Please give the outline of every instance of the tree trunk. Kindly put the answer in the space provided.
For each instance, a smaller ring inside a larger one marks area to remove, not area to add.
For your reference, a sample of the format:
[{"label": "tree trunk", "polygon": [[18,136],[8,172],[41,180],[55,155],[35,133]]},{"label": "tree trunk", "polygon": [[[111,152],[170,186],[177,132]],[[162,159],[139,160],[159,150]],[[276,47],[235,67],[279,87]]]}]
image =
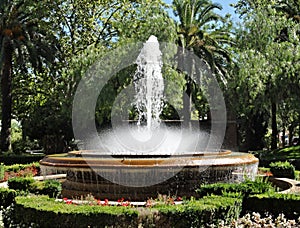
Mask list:
[{"label": "tree trunk", "polygon": [[12,48],[11,44],[8,40],[4,45],[3,59],[4,59],[2,71],[1,82],[2,103],[2,107],[1,138],[1,151],[5,152],[9,150],[11,141],[10,140],[11,134],[12,102],[12,92],[11,94],[12,86]]},{"label": "tree trunk", "polygon": [[289,145],[290,146],[292,146],[292,142],[294,134],[294,127],[292,123],[288,128],[289,136],[288,135],[289,141],[288,139]]},{"label": "tree trunk", "polygon": [[188,76],[186,76],[186,88],[183,94],[183,111],[184,119],[183,126],[186,128],[190,128],[191,126],[191,94],[192,90],[191,88],[191,84]]},{"label": "tree trunk", "polygon": [[281,141],[282,139],[282,147],[285,147],[286,145],[285,141],[286,133],[286,129],[284,125],[283,127]]},{"label": "tree trunk", "polygon": [[271,119],[272,123],[271,124],[272,129],[271,142],[271,148],[272,150],[277,149],[277,137],[278,133],[277,126],[277,121],[276,116],[277,108],[276,103],[272,102],[271,107]]},{"label": "tree trunk", "polygon": [[300,145],[300,112],[298,115],[299,120],[298,133],[298,141],[297,145]]}]

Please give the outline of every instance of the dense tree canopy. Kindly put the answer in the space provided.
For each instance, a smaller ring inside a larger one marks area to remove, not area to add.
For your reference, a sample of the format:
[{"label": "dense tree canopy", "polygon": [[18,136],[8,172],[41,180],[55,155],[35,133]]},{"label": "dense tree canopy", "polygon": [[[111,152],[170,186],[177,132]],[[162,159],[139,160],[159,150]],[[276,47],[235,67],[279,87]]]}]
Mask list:
[{"label": "dense tree canopy", "polygon": [[[237,39],[239,44],[236,51],[236,67],[233,71],[234,76],[232,83],[234,90],[232,94],[237,100],[237,108],[239,115],[243,122],[242,130],[245,134],[244,140],[247,148],[254,149],[260,149],[266,146],[265,136],[269,125],[272,129],[271,146],[273,149],[277,147],[278,139],[278,130],[283,126],[279,126],[278,113],[284,113],[280,109],[289,107],[296,111],[293,113],[291,109],[289,115],[293,115],[297,112],[297,106],[286,104],[297,98],[294,95],[299,92],[299,23],[292,17],[282,13],[282,4],[265,1],[239,1],[236,7],[238,11],[243,17],[243,24],[237,31]],[[287,122],[284,118],[281,122],[286,126],[282,127],[286,129]]]},{"label": "dense tree canopy", "polygon": [[[72,128],[72,103],[78,84],[93,63],[110,51],[129,43],[147,40],[150,35],[156,35],[158,40],[173,43],[183,48],[178,48],[177,59],[179,65],[186,58],[184,48],[192,52],[204,61],[217,78],[228,105],[238,118],[240,146],[245,150],[255,150],[269,147],[276,148],[279,144],[278,133],[289,134],[290,144],[294,136],[300,135],[300,75],[300,5],[298,0],[281,0],[277,1],[257,0],[239,0],[235,6],[236,12],[240,17],[239,23],[232,23],[230,16],[221,17],[218,13],[222,5],[208,0],[174,0],[172,6],[176,19],[170,17],[167,10],[169,6],[161,0],[114,1],[102,0],[91,1],[51,0],[36,1],[32,0],[1,0],[0,5],[0,34],[1,60],[0,64],[1,86],[1,124],[1,151],[9,150],[11,118],[18,120],[22,127],[23,140],[37,140],[47,153],[67,151],[71,147],[74,139]],[[166,89],[166,93],[183,92],[189,96],[174,95],[164,108],[162,118],[177,119],[181,117],[175,109],[185,109],[184,119],[189,121],[191,117],[191,101],[197,110],[197,118],[202,119],[207,116],[210,109],[203,91],[194,81],[193,72],[199,70],[190,66],[185,73],[167,66],[163,66],[163,77],[172,82]],[[132,76],[135,71],[135,66],[131,66],[117,73],[105,86],[99,97],[95,113],[97,126],[109,125],[111,120],[111,110],[114,100],[126,86],[132,83]],[[134,111],[130,116],[134,119]]]}]

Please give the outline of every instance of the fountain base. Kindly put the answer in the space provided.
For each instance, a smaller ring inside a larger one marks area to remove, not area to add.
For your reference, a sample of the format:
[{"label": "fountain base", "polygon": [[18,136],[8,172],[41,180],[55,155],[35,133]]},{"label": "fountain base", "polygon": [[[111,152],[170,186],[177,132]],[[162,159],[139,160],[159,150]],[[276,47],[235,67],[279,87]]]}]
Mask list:
[{"label": "fountain base", "polygon": [[[165,194],[171,196],[184,196],[188,197],[196,195],[195,190],[203,183],[230,182],[241,182],[247,178],[254,179],[256,175],[258,166],[258,159],[250,154],[236,152],[224,151],[216,153],[198,153],[191,155],[186,154],[167,156],[145,156],[141,157],[130,155],[116,155],[114,158],[106,154],[101,155],[93,151],[77,151],[71,152],[67,155],[51,155],[46,157],[40,161],[41,169],[44,175],[59,173],[64,172],[67,174],[66,180],[63,184],[63,189],[62,193],[63,197],[74,198],[90,194],[97,198],[103,199],[116,200],[123,198],[133,201],[144,201],[150,198],[155,198],[160,194]],[[171,177],[153,185],[147,185],[147,181],[157,177]],[[137,187],[133,187],[134,180],[139,180],[143,178],[145,186]],[[115,177],[114,181],[108,180],[106,176]]]}]

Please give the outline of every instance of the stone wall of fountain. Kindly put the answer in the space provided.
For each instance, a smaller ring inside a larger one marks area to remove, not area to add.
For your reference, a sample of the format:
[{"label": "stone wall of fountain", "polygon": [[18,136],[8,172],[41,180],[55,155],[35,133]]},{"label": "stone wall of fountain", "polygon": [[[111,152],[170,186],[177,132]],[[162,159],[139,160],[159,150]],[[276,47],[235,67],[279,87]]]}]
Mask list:
[{"label": "stone wall of fountain", "polygon": [[[196,196],[195,191],[202,183],[231,182],[241,182],[246,178],[253,179],[257,173],[258,163],[258,159],[250,154],[225,151],[219,152],[217,157],[215,153],[199,153],[192,156],[184,155],[168,157],[158,156],[135,156],[131,155],[114,157],[97,155],[97,152],[75,151],[64,157],[48,156],[41,161],[41,168],[45,174],[54,173],[58,171],[67,173],[67,179],[63,185],[63,197],[78,197],[82,195],[86,195],[90,193],[96,197],[102,199],[107,198],[111,200],[116,200],[123,197],[130,200],[143,201],[149,198],[155,198],[160,194],[166,194],[172,196]],[[137,180],[137,184],[142,179],[146,182],[158,176],[169,176],[172,171],[176,172],[171,177],[160,183],[148,186],[134,187],[126,185],[126,180],[130,180],[130,185],[132,185],[132,180]],[[115,175],[115,184],[102,176]],[[82,153],[89,153],[89,159],[81,157]],[[121,182],[125,185],[116,184]]]}]

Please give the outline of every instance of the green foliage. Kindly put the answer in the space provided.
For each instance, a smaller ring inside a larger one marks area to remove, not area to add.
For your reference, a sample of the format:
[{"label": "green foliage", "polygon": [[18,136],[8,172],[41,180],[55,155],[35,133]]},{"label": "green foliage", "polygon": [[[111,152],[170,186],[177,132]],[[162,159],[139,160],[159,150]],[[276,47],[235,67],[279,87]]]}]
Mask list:
[{"label": "green foliage", "polygon": [[[201,76],[205,70],[201,67],[193,66],[196,61],[192,60],[193,56],[189,54],[186,50],[190,51],[208,65],[211,71],[219,80],[220,85],[224,86],[227,82],[227,68],[230,62],[230,56],[229,49],[225,48],[233,44],[230,34],[230,30],[231,24],[226,22],[226,18],[221,16],[216,12],[223,7],[219,4],[213,3],[211,1],[173,0],[174,10],[174,14],[179,18],[176,29],[177,35],[176,40],[176,44],[183,48],[178,49],[177,57],[178,65],[182,67],[180,76],[184,78],[185,82],[184,91],[193,101],[197,110],[197,118],[205,117],[208,113],[207,99],[210,99],[208,89],[203,86],[207,83],[209,86],[211,80]],[[191,99],[183,99],[184,121],[189,122],[191,118]],[[199,86],[194,82],[200,81]],[[185,64],[186,60],[190,64]]]},{"label": "green foliage", "polygon": [[1,163],[0,166],[0,180],[3,180],[4,179],[5,167],[3,163]]},{"label": "green foliage", "polygon": [[39,162],[33,162],[35,163],[24,164],[20,164],[6,165],[5,167],[5,171],[9,172],[13,171],[11,172],[17,172],[24,169],[34,166],[34,167],[39,168],[40,166]]},{"label": "green foliage", "polygon": [[19,155],[26,152],[26,150],[36,150],[41,149],[41,148],[37,141],[24,140],[21,138],[17,140],[12,140],[12,147],[13,153]]},{"label": "green foliage", "polygon": [[5,165],[22,164],[27,164],[40,161],[43,157],[44,159],[44,155],[23,155],[25,154],[19,155],[12,154],[8,153],[10,154],[2,154],[0,155],[0,159]]},{"label": "green foliage", "polygon": [[21,140],[22,140],[22,132],[20,124],[15,120],[12,120],[11,123],[11,143],[13,148],[13,144]]},{"label": "green foliage", "polygon": [[257,212],[261,214],[267,213],[276,216],[283,213],[287,218],[296,219],[300,216],[300,196],[298,195],[291,194],[269,193],[265,193],[267,194],[254,195],[244,199],[243,204],[243,214],[249,212]]},{"label": "green foliage", "polygon": [[33,193],[43,195],[47,195],[51,198],[55,198],[59,196],[61,192],[62,188],[61,182],[54,180],[47,180],[45,181],[36,181],[31,184],[29,189],[28,190]]},{"label": "green foliage", "polygon": [[5,188],[0,188],[0,206],[3,206],[5,208],[11,205],[15,200],[15,198],[17,194],[15,190],[13,190]]},{"label": "green foliage", "polygon": [[294,179],[295,177],[295,167],[287,161],[283,162],[279,161],[280,162],[274,162],[270,164],[270,170],[273,175],[273,176],[277,177],[288,178]]},{"label": "green foliage", "polygon": [[3,220],[5,224],[10,224],[12,223],[22,225],[26,227],[32,226],[32,224],[39,227],[50,227],[48,228],[57,227],[85,227],[89,226],[94,227],[104,227],[108,226],[113,227],[128,227],[132,223],[132,227],[136,227],[137,217],[137,211],[130,208],[114,206],[109,206],[75,205],[68,205],[62,202],[57,202],[53,199],[43,196],[29,196],[25,197],[17,197],[15,205],[11,209],[6,211]]},{"label": "green foliage", "polygon": [[233,196],[237,196],[235,194],[243,196],[247,196],[252,194],[256,194],[268,192],[271,192],[275,190],[272,186],[270,182],[266,181],[264,181],[261,179],[257,179],[254,181],[250,181],[248,180],[244,182],[240,183],[225,183],[205,184],[201,185],[199,189],[195,190],[200,196],[201,197],[208,195],[228,195],[233,194]]},{"label": "green foliage", "polygon": [[59,58],[57,54],[58,46],[57,37],[53,28],[52,24],[49,19],[49,13],[52,9],[51,2],[45,5],[44,3],[32,1],[26,1],[15,0],[11,1],[2,1],[0,5],[0,12],[1,16],[0,23],[0,36],[1,58],[0,64],[1,66],[1,79],[2,110],[1,148],[4,152],[8,151],[10,144],[10,132],[12,113],[13,100],[12,99],[12,91],[13,85],[19,81],[12,80],[13,76],[16,72],[27,75],[29,71],[37,73],[42,71],[43,66],[47,65],[48,69],[52,68],[55,63]]},{"label": "green foliage", "polygon": [[10,189],[12,189],[23,192],[28,193],[32,193],[36,194],[47,195],[50,197],[55,198],[59,196],[61,192],[62,189],[61,182],[55,180],[35,181],[33,178],[29,177],[16,177],[14,178],[10,178],[8,181],[8,185]]},{"label": "green foliage", "polygon": [[262,159],[275,160],[273,161],[279,160],[298,159],[300,159],[300,146],[290,146],[292,147],[287,147],[274,150],[270,151],[263,151],[259,153],[260,157],[260,159]]},{"label": "green foliage", "polygon": [[281,162],[287,161],[291,163],[295,168],[295,169],[300,170],[300,146],[289,146],[291,147],[280,148],[275,150],[269,151],[258,151],[255,156],[259,158],[261,167],[262,166],[269,167],[271,162],[283,161]]},{"label": "green foliage", "polygon": [[209,223],[216,222],[223,220],[227,222],[238,217],[241,210],[241,201],[233,198],[216,196],[208,197],[198,200],[193,199],[181,205],[162,205],[152,208],[138,208],[115,206],[79,205],[69,205],[44,196],[17,196],[15,205],[5,212],[3,220],[5,224],[13,223],[27,227],[33,224],[40,227],[85,227],[89,226],[94,227],[136,227],[140,226],[147,227],[199,227],[204,226]]},{"label": "green foliage", "polygon": [[197,200],[191,199],[190,201],[186,201],[186,203],[179,205],[159,205],[154,207],[153,210],[158,210],[158,214],[156,218],[155,215],[153,219],[155,227],[160,227],[164,226],[171,227],[202,227],[212,223],[217,225],[219,220],[225,220],[227,223],[233,219],[235,219],[239,216],[241,209],[242,211],[241,205],[242,201],[239,199],[228,197],[214,196],[210,196]]},{"label": "green foliage", "polygon": [[[241,13],[242,19],[241,27],[236,27],[236,34],[237,46],[235,50],[236,62],[232,70],[233,80],[230,81],[229,86],[231,93],[230,99],[234,105],[240,119],[241,130],[240,134],[241,142],[244,146],[245,150],[257,150],[265,147],[269,147],[266,136],[270,118],[272,121],[272,146],[276,148],[277,134],[277,130],[289,128],[289,132],[293,134],[295,126],[299,125],[299,96],[295,94],[299,92],[299,84],[297,81],[299,69],[299,35],[299,24],[296,20],[291,20],[288,14],[284,14],[277,8],[282,3],[266,1],[257,1],[239,0],[236,5],[237,12]],[[293,9],[295,6],[290,5],[289,9]]]},{"label": "green foliage", "polygon": [[8,185],[10,189],[14,189],[15,190],[27,192],[32,187],[30,186],[34,183],[34,179],[31,177],[13,177],[15,178],[10,178],[8,181]]}]

